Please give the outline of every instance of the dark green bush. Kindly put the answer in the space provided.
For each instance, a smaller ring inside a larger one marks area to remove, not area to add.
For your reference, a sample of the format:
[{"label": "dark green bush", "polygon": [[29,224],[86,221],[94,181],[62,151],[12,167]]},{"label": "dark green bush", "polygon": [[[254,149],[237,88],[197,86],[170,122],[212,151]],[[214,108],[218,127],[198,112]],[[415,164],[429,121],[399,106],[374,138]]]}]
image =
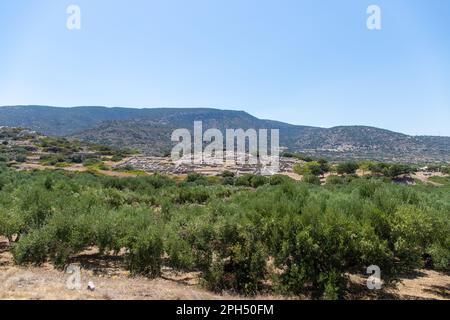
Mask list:
[{"label": "dark green bush", "polygon": [[267,182],[268,184],[268,178],[261,176],[253,176],[250,181],[250,183],[251,187],[256,188],[257,188],[266,184]]},{"label": "dark green bush", "polygon": [[210,195],[210,194],[207,190],[197,187],[186,187],[179,190],[178,196],[176,200],[176,202],[181,204],[190,203],[198,203],[200,204],[205,202],[209,199]]},{"label": "dark green bush", "polygon": [[320,178],[314,175],[310,174],[306,174],[305,176],[304,174],[302,181],[311,184],[320,185],[321,183]]},{"label": "dark green bush", "polygon": [[383,172],[386,176],[393,178],[397,177],[404,174],[408,174],[414,172],[414,168],[410,167],[412,166],[401,164],[394,164],[384,169]]},{"label": "dark green bush", "polygon": [[329,175],[326,180],[326,184],[331,185],[341,185],[345,183],[344,179],[342,177],[334,175]]},{"label": "dark green bush", "polygon": [[223,177],[222,183],[223,185],[227,185],[232,186],[235,184],[235,179],[231,177],[225,177],[224,179]]},{"label": "dark green bush", "polygon": [[50,238],[51,236],[44,230],[38,230],[33,232],[22,237],[18,243],[13,244],[12,249],[14,260],[18,264],[32,263],[38,265],[46,262],[48,258],[48,245],[51,240]]},{"label": "dark green bush", "polygon": [[15,159],[17,161],[15,162],[21,163],[25,163],[27,159],[28,158],[24,155],[17,155]]},{"label": "dark green bush", "polygon": [[190,173],[187,175],[186,182],[190,184],[201,185],[208,185],[208,181],[206,177],[206,176],[203,175],[198,173]]},{"label": "dark green bush", "polygon": [[351,161],[347,161],[349,162],[340,163],[337,167],[336,169],[338,174],[354,174],[359,167],[358,163]]},{"label": "dark green bush", "polygon": [[235,180],[235,184],[236,186],[251,187],[251,181],[253,177],[253,175],[249,174],[245,174],[247,175],[242,175],[237,177]]},{"label": "dark green bush", "polygon": [[129,270],[136,275],[145,275],[154,278],[159,276],[161,272],[161,268],[163,251],[163,240],[159,230],[155,228],[150,228],[132,237],[127,245],[129,251],[126,256],[126,263]]},{"label": "dark green bush", "polygon": [[224,178],[233,178],[235,177],[235,173],[229,171],[226,171],[222,172],[221,176]]},{"label": "dark green bush", "polygon": [[95,158],[89,158],[85,160],[84,159],[83,164],[85,167],[97,165],[102,163],[101,159]]},{"label": "dark green bush", "polygon": [[287,176],[277,174],[279,175],[270,176],[269,181],[270,185],[274,186],[275,185],[280,185],[286,183],[290,183],[294,180]]}]

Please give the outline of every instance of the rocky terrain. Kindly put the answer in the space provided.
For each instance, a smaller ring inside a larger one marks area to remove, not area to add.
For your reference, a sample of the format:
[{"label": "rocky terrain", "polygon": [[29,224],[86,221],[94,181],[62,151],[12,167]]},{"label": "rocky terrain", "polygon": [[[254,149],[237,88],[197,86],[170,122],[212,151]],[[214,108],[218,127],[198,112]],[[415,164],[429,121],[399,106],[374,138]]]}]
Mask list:
[{"label": "rocky terrain", "polygon": [[323,128],[295,125],[275,121],[259,119],[243,111],[192,108],[188,109],[138,109],[93,107],[59,108],[40,106],[9,106],[0,108],[0,125],[29,128],[51,136],[70,137],[116,147],[125,146],[139,150],[142,154],[159,156],[169,154],[173,145],[170,138],[174,129],[185,128],[192,130],[194,121],[203,121],[204,130],[210,128],[227,129],[250,129],[280,129],[280,145],[285,149],[317,157],[323,157],[335,160],[360,159],[371,159],[379,161],[420,163],[433,162],[450,162],[450,137],[418,136],[411,136],[377,128],[362,126],[347,126],[331,128]]}]

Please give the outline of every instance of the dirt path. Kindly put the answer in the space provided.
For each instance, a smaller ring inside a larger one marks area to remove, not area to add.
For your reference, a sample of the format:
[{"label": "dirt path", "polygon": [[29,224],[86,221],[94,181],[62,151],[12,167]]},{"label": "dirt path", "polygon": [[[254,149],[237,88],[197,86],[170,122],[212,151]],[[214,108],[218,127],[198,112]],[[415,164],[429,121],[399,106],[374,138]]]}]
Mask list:
[{"label": "dirt path", "polygon": [[[69,290],[66,285],[69,275],[62,271],[55,269],[50,263],[39,267],[19,267],[14,265],[11,255],[8,250],[8,245],[6,239],[0,238],[0,299],[67,300],[88,299],[113,300],[172,300],[183,299],[187,300],[236,299],[243,298],[238,296],[229,294],[221,295],[212,293],[199,286],[198,273],[176,273],[169,269],[163,269],[163,277],[153,280],[141,277],[132,278],[122,265],[122,258],[110,257],[106,259],[98,257],[96,250],[87,251],[72,260],[82,267],[82,290]],[[373,292],[366,289],[365,284],[366,278],[359,276],[351,276],[352,283],[349,298],[368,299],[450,299],[450,275],[443,274],[428,270],[422,270],[409,277],[405,277],[399,285],[377,292]],[[95,284],[96,290],[92,292],[86,289],[89,280]],[[278,296],[258,296],[257,299],[283,299]]]},{"label": "dirt path", "polygon": [[[13,265],[12,256],[7,250],[6,241],[0,239],[0,299],[29,300],[77,300],[81,299],[86,300],[98,299],[103,300],[176,300],[180,299],[191,300],[204,299],[208,300],[215,299],[237,299],[237,297],[226,295],[222,296],[211,293],[198,286],[197,274],[177,274],[165,269],[162,277],[165,277],[152,280],[140,277],[132,278],[120,265],[121,259],[98,260],[95,253],[86,252],[74,261],[82,266],[81,276],[82,290],[69,290],[66,283],[70,275],[53,267],[50,263],[37,267],[20,267]],[[86,289],[89,281],[93,282],[96,288],[93,292]]]}]

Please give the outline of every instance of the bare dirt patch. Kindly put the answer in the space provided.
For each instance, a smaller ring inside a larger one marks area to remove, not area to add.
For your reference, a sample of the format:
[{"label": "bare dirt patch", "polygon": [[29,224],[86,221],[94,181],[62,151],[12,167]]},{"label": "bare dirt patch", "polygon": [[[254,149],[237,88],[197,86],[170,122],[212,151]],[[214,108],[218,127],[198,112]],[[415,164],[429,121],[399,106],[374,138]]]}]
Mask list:
[{"label": "bare dirt patch", "polygon": [[443,185],[429,180],[430,177],[444,177],[445,175],[441,173],[432,173],[422,172],[418,172],[414,174],[413,173],[412,178],[417,179],[422,182],[425,183],[431,184],[437,186],[441,186]]},{"label": "bare dirt patch", "polygon": [[[154,300],[204,300],[225,299],[238,300],[244,297],[227,293],[222,295],[213,293],[206,290],[200,285],[198,273],[179,273],[164,267],[162,276],[157,279],[150,279],[142,277],[131,277],[129,272],[124,269],[122,257],[109,256],[101,258],[95,248],[84,252],[73,258],[72,262],[77,264],[81,267],[83,288],[79,290],[69,290],[66,284],[69,274],[55,268],[48,263],[38,267],[33,266],[21,267],[14,265],[7,240],[0,237],[0,299],[53,300]],[[347,298],[358,299],[450,299],[450,275],[444,274],[429,270],[421,270],[414,274],[402,278],[400,283],[396,285],[377,292],[369,291],[365,285],[366,279],[362,276],[352,275],[350,292]],[[254,297],[258,299],[283,299],[279,296],[267,295]],[[96,290],[92,291],[87,290],[87,284],[90,280],[95,284]],[[289,297],[299,299],[304,297]]]}]

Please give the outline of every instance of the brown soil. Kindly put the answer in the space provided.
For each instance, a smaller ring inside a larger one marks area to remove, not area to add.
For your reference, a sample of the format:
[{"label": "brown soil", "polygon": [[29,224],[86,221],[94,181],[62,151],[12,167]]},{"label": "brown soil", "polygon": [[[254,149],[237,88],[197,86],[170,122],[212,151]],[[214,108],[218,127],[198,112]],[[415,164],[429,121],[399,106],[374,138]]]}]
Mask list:
[{"label": "brown soil", "polygon": [[441,173],[432,173],[427,175],[425,172],[418,172],[414,174],[413,173],[412,178],[420,180],[421,182],[431,184],[437,186],[441,186],[443,185],[429,180],[430,177],[444,177],[445,175]]},{"label": "brown soil", "polygon": [[[95,249],[84,252],[73,259],[73,263],[80,265],[82,269],[82,290],[69,290],[66,285],[69,274],[56,269],[50,263],[37,267],[33,266],[21,267],[14,265],[6,239],[0,238],[0,299],[65,300],[93,299],[108,300],[174,300],[183,299],[192,300],[233,299],[237,300],[243,297],[227,293],[222,295],[212,293],[202,288],[199,282],[199,273],[178,273],[168,268],[164,269],[161,277],[153,280],[141,277],[131,277],[122,264],[122,257],[100,257]],[[415,274],[404,277],[398,285],[377,292],[369,291],[365,286],[365,277],[353,275],[348,299],[450,299],[450,276],[430,270],[421,270]],[[258,299],[283,299],[279,296],[264,295],[256,297]],[[87,291],[87,284],[91,280],[95,285],[95,291]],[[305,297],[294,297],[294,299],[300,299]]]}]

